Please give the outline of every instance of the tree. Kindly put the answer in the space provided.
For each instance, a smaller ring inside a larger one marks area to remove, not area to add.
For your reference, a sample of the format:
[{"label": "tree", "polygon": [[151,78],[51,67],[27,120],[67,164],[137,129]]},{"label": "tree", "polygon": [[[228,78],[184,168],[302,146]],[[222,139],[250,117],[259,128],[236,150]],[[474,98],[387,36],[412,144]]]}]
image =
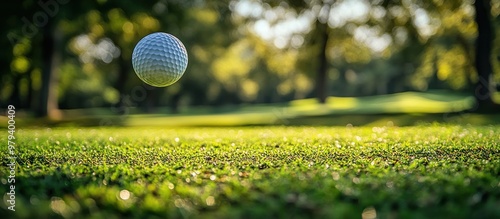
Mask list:
[{"label": "tree", "polygon": [[491,55],[493,38],[493,34],[491,20],[491,4],[490,0],[477,0],[474,2],[474,6],[476,13],[475,19],[477,26],[477,30],[478,34],[476,39],[475,66],[478,77],[478,81],[474,90],[474,96],[478,105],[477,112],[496,112],[500,111],[500,105],[495,104],[492,99],[492,95],[495,89],[491,84],[493,71],[491,61]]},{"label": "tree", "polygon": [[60,37],[55,26],[55,21],[48,21],[47,25],[43,26],[42,43],[42,52],[41,50],[42,58],[42,82],[40,106],[36,111],[36,115],[40,117],[48,116],[53,119],[57,119],[60,118],[60,113],[58,112],[58,108],[57,81],[58,83],[57,74],[57,67],[60,63],[60,55],[59,51]]},{"label": "tree", "polygon": [[[374,94],[373,87],[377,87],[376,92],[400,92],[406,90],[416,90],[423,91],[434,88],[460,90],[469,89],[480,77],[477,94],[489,93],[485,97],[491,98],[491,84],[492,66],[484,63],[490,62],[492,44],[490,39],[483,33],[479,33],[478,47],[474,47],[473,43],[476,33],[487,31],[492,34],[490,21],[487,25],[490,31],[479,24],[476,32],[473,20],[474,13],[472,5],[465,1],[394,1],[388,0],[373,2],[365,0],[351,1],[340,0],[278,1],[263,2],[255,0],[266,11],[260,16],[252,17],[259,22],[267,17],[267,11],[279,9],[282,14],[290,14],[291,10],[299,16],[305,13],[313,14],[309,30],[305,33],[306,39],[300,48],[302,61],[308,62],[306,73],[315,71],[315,96],[323,103],[327,95],[332,94],[332,88],[346,91],[346,95]],[[473,4],[487,7],[483,13],[490,20],[491,1],[478,0]],[[358,18],[342,15],[339,10],[351,10],[352,14],[365,13]],[[387,47],[381,49],[370,46],[384,41],[389,42]],[[347,86],[346,71],[356,79]],[[479,61],[474,65],[474,49],[484,48],[480,52],[476,52]],[[336,72],[335,81],[328,83],[331,71]],[[479,62],[484,70],[474,71]],[[378,62],[386,62],[390,65],[379,65]],[[373,70],[374,66],[384,67]],[[362,51],[368,47],[368,52]],[[363,58],[368,53],[368,59]],[[285,15],[283,20],[289,19]],[[478,71],[484,72],[480,76]],[[373,84],[373,77],[377,82]],[[353,92],[347,90],[358,89]],[[278,23],[282,21],[269,22]]]},{"label": "tree", "polygon": [[[8,40],[9,46],[5,45],[6,48],[3,53],[13,52],[9,55],[11,62],[8,66],[12,68],[4,70],[8,73],[6,83],[13,83],[13,91],[9,99],[19,106],[32,108],[37,116],[45,116],[49,115],[57,117],[57,87],[52,85],[57,83],[57,76],[54,72],[54,66],[58,64],[54,58],[57,56],[57,45],[59,39],[53,35],[57,30],[57,24],[60,17],[61,5],[67,3],[63,1],[48,0],[38,1],[29,0],[18,3],[18,2],[6,4],[6,12],[7,22],[4,26],[8,33],[4,34]],[[32,79],[41,74],[41,89],[35,90],[35,83],[39,82]],[[40,101],[34,101],[30,99],[38,99],[39,97]],[[36,106],[31,104],[36,102]]]},{"label": "tree", "polygon": [[[393,30],[404,25],[411,24],[412,18],[408,19],[403,25],[399,22],[388,22],[386,18],[391,18],[388,8],[381,7],[381,2],[372,5],[367,1],[315,0],[310,1],[271,1],[268,6],[260,1],[253,1],[261,4],[265,12],[256,17],[248,16],[258,23],[267,20],[271,27],[279,27],[280,23],[287,23],[294,19],[306,18],[309,23],[307,30],[300,30],[282,38],[291,43],[294,38],[305,39],[298,46],[288,42],[287,47],[298,50],[300,54],[296,67],[315,81],[313,96],[321,103],[325,103],[328,96],[333,94],[340,95],[347,95],[374,94],[374,92],[387,92],[390,80],[400,74],[407,78],[407,64],[417,65],[418,49],[415,53],[415,48],[419,48],[418,36],[414,37],[417,42],[407,42],[413,40],[411,32],[416,28],[404,28],[410,40],[404,41],[408,44],[401,45],[394,43]],[[382,69],[375,71],[369,67],[377,62],[386,62],[391,55],[396,53],[404,54],[393,58],[394,66],[399,66],[399,69]],[[277,14],[278,19],[268,19],[268,11]],[[371,74],[377,75],[377,84],[373,83]],[[404,85],[405,80],[392,80]],[[369,13],[376,8],[380,13]],[[295,14],[295,18],[290,18],[289,14]],[[405,16],[404,11],[397,16]],[[277,41],[282,41],[279,35]],[[331,78],[335,76],[335,82]]]},{"label": "tree", "polygon": [[[7,10],[6,14],[7,20],[5,27],[7,33],[3,35],[9,40],[10,46],[5,45],[7,49],[3,50],[3,54],[11,52],[8,56],[11,63],[1,67],[12,66],[4,72],[8,72],[5,83],[13,83],[14,87],[10,100],[21,99],[21,102],[15,100],[14,104],[18,102],[21,107],[30,107],[35,116],[56,118],[59,117],[58,104],[60,96],[58,93],[59,87],[59,77],[58,73],[61,69],[61,64],[65,63],[65,47],[70,39],[77,31],[69,33],[61,27],[61,23],[74,20],[94,7],[94,2],[89,1],[81,2],[73,2],[69,5],[67,0],[28,0],[24,1],[6,4],[8,7],[2,8]],[[73,22],[70,29],[77,30],[82,28],[77,22]],[[28,95],[24,94],[18,90],[27,90]],[[20,63],[19,60],[26,60]]]},{"label": "tree", "polygon": [[327,23],[321,23],[318,19],[316,26],[319,32],[320,47],[318,55],[318,66],[316,80],[316,93],[319,103],[325,103],[328,95],[327,92],[327,73],[329,64],[328,63],[327,51],[328,47],[329,33],[329,28]]}]

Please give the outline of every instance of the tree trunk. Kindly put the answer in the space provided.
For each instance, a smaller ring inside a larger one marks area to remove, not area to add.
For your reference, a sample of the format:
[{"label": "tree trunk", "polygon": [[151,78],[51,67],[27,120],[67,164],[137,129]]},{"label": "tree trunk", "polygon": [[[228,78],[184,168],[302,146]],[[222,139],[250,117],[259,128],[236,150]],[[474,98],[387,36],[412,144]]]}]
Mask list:
[{"label": "tree trunk", "polygon": [[42,52],[42,82],[40,107],[37,111],[36,115],[40,117],[44,117],[48,116],[49,118],[56,119],[60,118],[60,114],[58,110],[57,79],[57,67],[59,63],[59,56],[58,52],[56,48],[56,42],[57,44],[55,29],[52,21],[49,20],[47,24],[43,29]]},{"label": "tree trunk", "polygon": [[21,107],[22,100],[21,102],[20,87],[21,75],[17,74],[19,73],[14,73],[16,74],[13,74],[13,80],[14,88],[12,93],[10,97],[8,102],[16,107],[22,108]]},{"label": "tree trunk", "polygon": [[490,17],[491,5],[489,0],[475,0],[474,5],[476,12],[475,20],[477,25],[477,29],[478,35],[476,41],[475,66],[479,79],[474,89],[474,95],[477,102],[477,112],[486,112],[491,111],[493,106],[492,96],[493,90],[490,83],[492,73],[491,54],[493,35]]},{"label": "tree trunk", "polygon": [[[33,81],[31,77],[29,77],[27,78],[28,82],[28,88],[27,92],[28,92],[26,100],[26,105],[24,106],[28,109],[31,109],[33,97],[34,96],[32,86],[33,88]],[[30,74],[32,73],[27,73]]]},{"label": "tree trunk", "polygon": [[326,23],[324,24],[318,21],[318,28],[320,32],[320,50],[318,56],[319,64],[317,73],[316,84],[316,93],[319,103],[326,103],[327,93],[327,77],[328,63],[326,53],[328,40],[329,36],[328,31],[328,24]]},{"label": "tree trunk", "polygon": [[125,57],[120,57],[118,61],[119,63],[119,68],[118,77],[116,82],[115,85],[116,90],[120,93],[120,97],[117,104],[116,102],[116,109],[120,109],[119,114],[122,115],[127,111],[125,110],[120,110],[122,109],[126,109],[124,108],[129,107],[123,97],[125,97],[128,95],[125,91],[125,86],[128,79],[129,67],[128,62]]},{"label": "tree trunk", "polygon": [[161,90],[159,89],[153,89],[148,91],[147,90],[147,95],[145,100],[144,109],[146,113],[152,113],[158,105],[159,98]]},{"label": "tree trunk", "polygon": [[171,113],[176,114],[180,113],[179,112],[179,107],[181,96],[182,98],[181,92],[179,92],[175,93],[172,97],[171,106]]}]

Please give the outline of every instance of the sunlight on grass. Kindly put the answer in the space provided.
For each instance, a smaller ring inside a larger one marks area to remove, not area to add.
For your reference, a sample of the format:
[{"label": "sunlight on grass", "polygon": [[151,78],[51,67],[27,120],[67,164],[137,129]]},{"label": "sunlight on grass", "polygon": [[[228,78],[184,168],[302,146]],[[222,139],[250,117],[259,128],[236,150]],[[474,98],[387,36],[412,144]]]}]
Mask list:
[{"label": "sunlight on grass", "polygon": [[360,102],[358,98],[350,97],[328,97],[326,103],[331,109],[351,109],[357,107],[359,107],[360,103],[358,102]]},{"label": "sunlight on grass", "polygon": [[446,102],[427,99],[421,96],[411,93],[407,93],[404,95],[396,96],[393,101],[382,106],[384,112],[391,112],[414,113],[431,113],[450,112],[464,110],[472,106],[472,99],[470,98],[462,100]]},{"label": "sunlight on grass", "polygon": [[470,108],[473,102],[472,97],[449,96],[438,94],[407,92],[388,95],[364,97],[329,97],[326,104],[319,104],[317,99],[313,98],[291,101],[288,106],[284,105],[252,105],[228,109],[216,114],[201,114],[191,115],[187,114],[175,115],[154,114],[144,115],[132,115],[125,121],[124,126],[237,126],[260,125],[339,125],[343,126],[347,124],[375,126],[391,124],[404,126],[418,124],[422,122],[453,122],[461,124],[471,122],[475,124],[487,124],[492,118],[483,116],[471,117],[466,114],[451,115],[445,113],[458,112]]},{"label": "sunlight on grass", "polygon": [[233,114],[211,115],[180,116],[172,116],[174,117],[140,115],[132,116],[126,120],[125,125],[128,126],[233,126],[252,125],[273,124],[278,117],[271,113],[244,113],[240,114]]},{"label": "sunlight on grass", "polygon": [[[411,92],[362,97],[328,97],[325,104],[319,104],[317,98],[311,98],[291,101],[286,103],[239,105],[232,105],[217,107],[202,106],[182,109],[179,114],[171,114],[168,107],[154,109],[154,113],[145,114],[140,112],[138,108],[130,108],[127,115],[115,115],[110,108],[63,110],[64,118],[60,121],[52,121],[45,119],[29,118],[25,116],[16,117],[16,124],[23,126],[34,124],[31,126],[102,126],[104,121],[104,125],[119,126],[240,126],[263,125],[344,125],[348,124],[363,125],[378,125],[392,122],[396,125],[408,125],[417,124],[419,120],[426,122],[455,122],[461,124],[470,122],[474,124],[491,124],[498,120],[496,116],[479,116],[475,120],[467,114],[459,112],[472,108],[474,101],[473,97],[453,93],[433,92],[424,93]],[[6,127],[6,117],[0,115],[0,127]],[[496,93],[494,98],[498,99],[500,95]],[[459,114],[451,116],[455,112]]]},{"label": "sunlight on grass", "polygon": [[473,99],[469,97],[464,97],[460,98],[452,97],[447,100],[441,95],[435,95],[422,93],[408,92],[395,94],[365,97],[329,97],[326,104],[322,107],[317,100],[313,98],[300,100],[291,101],[289,109],[301,113],[318,115],[322,113],[346,113],[344,112],[359,113],[431,113],[454,112],[471,108]]}]

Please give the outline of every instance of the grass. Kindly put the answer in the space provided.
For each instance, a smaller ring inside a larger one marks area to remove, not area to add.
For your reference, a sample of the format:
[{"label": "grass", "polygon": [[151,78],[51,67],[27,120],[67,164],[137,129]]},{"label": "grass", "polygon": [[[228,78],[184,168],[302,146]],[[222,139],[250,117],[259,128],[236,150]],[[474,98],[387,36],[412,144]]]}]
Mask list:
[{"label": "grass", "polygon": [[[407,127],[386,126],[364,127],[276,127],[192,128],[81,128],[19,129],[16,133],[18,168],[16,174],[16,213],[9,212],[3,204],[0,213],[5,218],[258,218],[500,218],[500,126],[455,126],[430,124],[425,126]],[[0,192],[5,195],[8,185],[5,179],[9,172],[3,167],[0,172],[3,177]],[[3,131],[0,141],[7,142],[7,133]],[[7,157],[7,149],[0,151],[1,157]],[[8,160],[2,159],[1,166],[7,166]]]},{"label": "grass", "polygon": [[[459,112],[469,109],[473,106],[473,98],[468,96],[449,92],[434,91],[425,93],[417,92],[408,92],[385,95],[364,97],[328,97],[326,104],[319,104],[315,98],[290,101],[286,103],[251,105],[212,107],[203,107],[181,108],[180,114],[171,114],[168,108],[159,108],[153,113],[145,114],[134,107],[128,107],[126,115],[118,115],[114,114],[117,110],[113,108],[83,109],[67,110],[61,111],[64,116],[61,120],[54,121],[43,119],[33,119],[19,111],[16,122],[22,126],[38,126],[42,124],[50,126],[98,126],[102,125],[125,126],[159,126],[163,127],[168,126],[174,127],[185,126],[237,126],[260,125],[329,125],[344,126],[350,123],[354,125],[386,124],[390,120],[397,126],[415,125],[422,121],[452,122],[459,124],[472,124],[483,125],[500,123],[500,115],[493,116],[471,115]],[[0,115],[0,127],[5,126],[7,118]]]}]

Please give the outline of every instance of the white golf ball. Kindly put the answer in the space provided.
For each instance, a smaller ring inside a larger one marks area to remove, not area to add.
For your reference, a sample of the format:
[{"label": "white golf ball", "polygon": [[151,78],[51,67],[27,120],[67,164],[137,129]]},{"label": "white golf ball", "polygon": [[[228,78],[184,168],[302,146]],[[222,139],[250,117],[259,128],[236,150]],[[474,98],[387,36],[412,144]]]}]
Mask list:
[{"label": "white golf ball", "polygon": [[167,33],[158,32],[147,35],[138,42],[133,51],[132,58],[132,65],[138,77],[143,81],[151,86],[162,87],[168,86],[174,83],[180,79],[186,70],[188,62],[188,56],[185,48],[181,41],[174,36]]}]

